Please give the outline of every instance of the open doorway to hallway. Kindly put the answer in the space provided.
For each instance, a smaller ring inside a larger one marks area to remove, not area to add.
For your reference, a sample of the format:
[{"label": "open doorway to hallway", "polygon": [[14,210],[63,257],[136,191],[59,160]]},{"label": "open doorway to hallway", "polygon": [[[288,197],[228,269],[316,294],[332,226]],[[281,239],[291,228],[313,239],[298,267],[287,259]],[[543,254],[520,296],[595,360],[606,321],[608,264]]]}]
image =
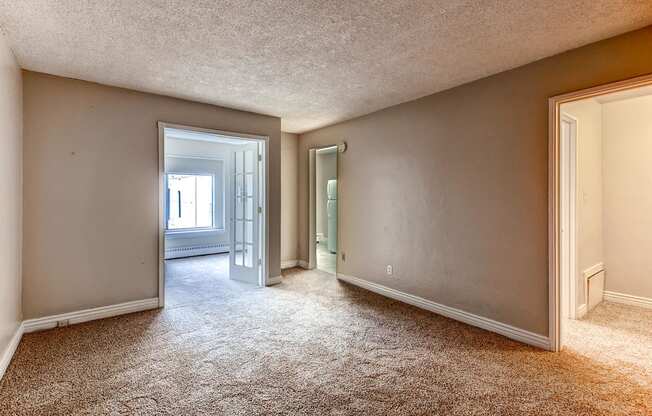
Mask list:
[{"label": "open doorway to hallway", "polygon": [[265,138],[160,123],[160,221],[160,261],[159,294],[162,303],[173,306],[200,301],[233,284],[266,285],[265,240]]},{"label": "open doorway to hallway", "polygon": [[337,146],[328,146],[310,150],[310,159],[311,202],[311,229],[310,236],[311,266],[328,273],[336,274],[338,245],[337,233],[338,225],[338,150]]},{"label": "open doorway to hallway", "polygon": [[644,382],[652,371],[652,259],[649,254],[652,248],[652,134],[652,85],[640,85],[630,88],[593,94],[560,103],[558,116],[559,210],[559,346],[595,361],[636,381]]}]

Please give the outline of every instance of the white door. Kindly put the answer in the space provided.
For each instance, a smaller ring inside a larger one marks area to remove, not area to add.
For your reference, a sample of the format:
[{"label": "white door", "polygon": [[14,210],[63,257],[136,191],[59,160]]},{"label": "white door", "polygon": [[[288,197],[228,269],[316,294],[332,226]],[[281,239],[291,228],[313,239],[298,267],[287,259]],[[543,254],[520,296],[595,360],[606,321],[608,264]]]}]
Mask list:
[{"label": "white door", "polygon": [[259,284],[260,254],[259,225],[259,213],[261,209],[259,203],[259,157],[258,144],[253,143],[244,145],[233,153],[231,168],[232,185],[231,189],[232,203],[231,226],[230,275],[231,279],[255,284]]}]

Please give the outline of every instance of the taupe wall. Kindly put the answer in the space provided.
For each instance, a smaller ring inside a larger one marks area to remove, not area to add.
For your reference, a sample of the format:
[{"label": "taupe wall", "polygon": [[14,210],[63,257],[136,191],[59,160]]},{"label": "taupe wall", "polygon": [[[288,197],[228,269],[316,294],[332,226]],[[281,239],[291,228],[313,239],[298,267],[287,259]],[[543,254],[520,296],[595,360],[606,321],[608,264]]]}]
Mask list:
[{"label": "taupe wall", "polygon": [[297,239],[298,227],[298,196],[297,192],[298,184],[298,173],[297,169],[298,161],[298,136],[295,134],[283,132],[281,138],[281,219],[281,261],[296,261],[298,258],[298,243]]},{"label": "taupe wall", "polygon": [[652,216],[652,96],[648,96],[603,104],[604,158],[604,218],[606,269],[605,290],[652,299]]},{"label": "taupe wall", "polygon": [[[452,89],[329,127],[301,135],[299,156],[300,189],[300,257],[308,260],[308,233],[307,148],[346,140],[350,147],[339,159],[340,249],[346,253],[346,263],[338,259],[338,272],[355,276],[543,335],[548,334],[548,98],[563,93],[640,75],[652,73],[652,27],[594,44]],[[384,269],[387,264],[394,264],[394,277],[385,276]]]},{"label": "taupe wall", "polygon": [[268,260],[272,277],[280,274],[280,173],[281,151],[280,119],[181,100],[31,72],[24,72],[24,209],[23,310],[25,319],[157,296],[158,236],[158,147],[157,120],[201,127],[269,136],[269,247]]},{"label": "taupe wall", "polygon": [[4,38],[0,34],[0,189],[2,193],[2,204],[0,204],[0,216],[2,223],[0,230],[0,357],[1,357],[22,320],[21,307],[21,246],[22,224],[22,149],[23,145],[22,132],[22,89],[21,72]]},{"label": "taupe wall", "polygon": [[576,210],[577,232],[576,238],[577,252],[576,289],[576,304],[578,308],[586,302],[586,290],[583,272],[589,268],[605,261],[603,238],[603,168],[602,105],[593,99],[589,99],[562,105],[562,111],[576,118],[577,122],[577,193]]}]

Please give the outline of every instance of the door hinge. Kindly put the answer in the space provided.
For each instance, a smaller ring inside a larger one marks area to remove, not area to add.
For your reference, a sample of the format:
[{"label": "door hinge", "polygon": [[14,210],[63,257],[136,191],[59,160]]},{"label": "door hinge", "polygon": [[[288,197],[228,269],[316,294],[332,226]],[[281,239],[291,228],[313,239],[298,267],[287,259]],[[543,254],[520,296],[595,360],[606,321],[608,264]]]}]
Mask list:
[{"label": "door hinge", "polygon": [[260,153],[258,156],[258,161],[261,162],[262,162],[262,156]]},{"label": "door hinge", "polygon": [[262,264],[262,259],[258,259],[258,265],[261,266]]},{"label": "door hinge", "polygon": [[258,207],[258,213],[261,214],[262,214],[262,207]]}]

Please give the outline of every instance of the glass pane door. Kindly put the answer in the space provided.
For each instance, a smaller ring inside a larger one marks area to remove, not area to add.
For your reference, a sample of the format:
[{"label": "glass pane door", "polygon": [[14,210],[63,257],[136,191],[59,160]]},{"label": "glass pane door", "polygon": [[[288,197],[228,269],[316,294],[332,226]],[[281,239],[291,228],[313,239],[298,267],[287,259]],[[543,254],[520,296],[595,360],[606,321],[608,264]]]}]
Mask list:
[{"label": "glass pane door", "polygon": [[258,167],[257,144],[247,145],[244,150],[235,151],[233,157],[233,210],[232,265],[230,274],[232,279],[256,283],[258,279],[258,197]]}]

